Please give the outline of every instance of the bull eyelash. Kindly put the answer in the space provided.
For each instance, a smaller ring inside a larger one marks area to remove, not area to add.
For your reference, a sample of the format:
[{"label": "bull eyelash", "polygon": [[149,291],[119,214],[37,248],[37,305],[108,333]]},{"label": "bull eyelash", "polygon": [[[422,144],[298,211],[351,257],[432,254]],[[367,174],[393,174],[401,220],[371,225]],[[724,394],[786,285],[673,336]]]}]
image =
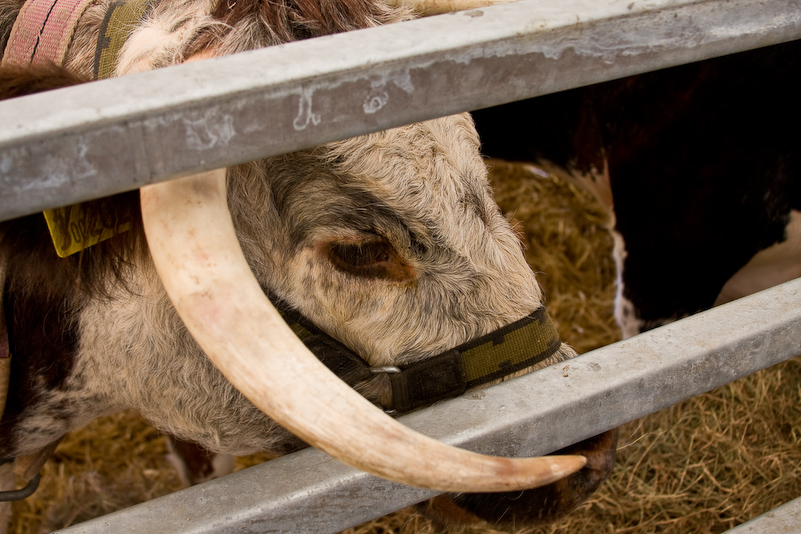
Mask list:
[{"label": "bull eyelash", "polygon": [[365,242],[355,243],[347,243],[337,242],[329,245],[329,255],[336,265],[346,267],[349,271],[353,269],[357,270],[391,261],[395,253],[390,244],[383,240],[370,240]]}]

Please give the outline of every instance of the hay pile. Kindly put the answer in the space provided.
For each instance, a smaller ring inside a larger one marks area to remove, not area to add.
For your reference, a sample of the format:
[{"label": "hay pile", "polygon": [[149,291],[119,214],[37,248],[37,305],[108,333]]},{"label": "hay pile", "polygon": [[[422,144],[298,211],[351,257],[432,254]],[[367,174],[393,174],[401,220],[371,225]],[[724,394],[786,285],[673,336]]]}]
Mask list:
[{"label": "hay pile", "polygon": [[[801,360],[796,359],[622,427],[618,465],[611,479],[586,503],[564,521],[542,528],[519,530],[518,534],[573,533],[717,533],[801,495]],[[588,195],[553,177],[540,177],[522,166],[493,162],[493,183],[500,206],[520,223],[528,245],[527,256],[546,292],[548,306],[563,338],[582,352],[615,341],[619,335],[611,315],[614,292],[611,241],[604,227],[606,216]],[[180,482],[165,457],[165,438],[131,413],[99,420],[67,438],[46,467],[41,487],[31,499],[14,504],[13,533],[47,532],[180,489]],[[430,534],[438,531],[430,522],[407,509],[347,531],[351,534]],[[464,531],[477,534],[500,532],[488,526]],[[263,459],[255,457],[240,460],[240,468]]]}]

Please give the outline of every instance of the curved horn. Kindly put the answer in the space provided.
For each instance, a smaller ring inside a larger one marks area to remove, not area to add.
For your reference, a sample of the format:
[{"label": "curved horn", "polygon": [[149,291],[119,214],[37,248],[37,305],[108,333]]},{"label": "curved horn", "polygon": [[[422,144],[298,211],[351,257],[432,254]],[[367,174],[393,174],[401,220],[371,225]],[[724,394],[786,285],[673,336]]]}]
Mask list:
[{"label": "curved horn", "polygon": [[517,0],[391,0],[390,3],[399,6],[409,7],[416,13],[423,16],[427,16],[490,6],[492,5],[512,2]]},{"label": "curved horn", "polygon": [[325,368],[290,330],[262,291],[248,267],[236,237],[226,202],[225,169],[141,188],[142,212],[150,250],[162,281],[184,323],[211,360],[234,385],[261,410],[308,443],[354,467],[394,481],[442,491],[461,492],[513,491],[547,484],[582,468],[587,460],[580,456],[514,459],[483,456],[443,444],[411,430],[387,416]]}]

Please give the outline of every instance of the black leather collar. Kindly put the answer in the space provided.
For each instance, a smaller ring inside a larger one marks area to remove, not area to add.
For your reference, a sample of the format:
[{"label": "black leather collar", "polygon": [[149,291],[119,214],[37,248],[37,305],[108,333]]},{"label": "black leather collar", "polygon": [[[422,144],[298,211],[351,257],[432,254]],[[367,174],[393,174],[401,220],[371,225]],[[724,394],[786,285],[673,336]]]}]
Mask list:
[{"label": "black leather collar", "polygon": [[392,404],[383,408],[389,413],[399,415],[443,399],[459,396],[469,389],[510,375],[540,362],[554,354],[561,345],[561,340],[545,308],[541,307],[520,320],[426,360],[398,367],[371,367],[362,358],[321,330],[295,310],[280,301],[274,303],[297,336],[327,367],[349,385],[353,387],[374,377],[376,373],[386,373],[392,386]]}]

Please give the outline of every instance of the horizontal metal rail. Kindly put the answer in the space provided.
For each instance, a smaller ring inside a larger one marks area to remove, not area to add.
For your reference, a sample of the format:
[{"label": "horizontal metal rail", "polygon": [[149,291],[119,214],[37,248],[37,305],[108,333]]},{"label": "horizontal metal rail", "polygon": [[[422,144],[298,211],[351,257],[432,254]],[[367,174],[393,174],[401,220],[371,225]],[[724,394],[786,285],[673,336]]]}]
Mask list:
[{"label": "horizontal metal rail", "polygon": [[136,188],[168,178],[304,148],[337,139],[466,110],[485,107],[642,72],[801,38],[800,0],[526,0],[520,2],[310,40],[81,86],[0,103],[0,220]]},{"label": "horizontal metal rail", "polygon": [[800,497],[778,507],[734,528],[727,531],[723,534],[792,534],[801,532],[801,497]]},{"label": "horizontal metal rail", "polygon": [[[542,370],[401,418],[402,423],[442,441],[485,453],[515,456],[544,454],[628,422],[780,362],[801,353],[801,279],[798,279]],[[252,533],[277,532],[324,533],[337,532],[433,496],[433,492],[411,488],[379,479],[340,464],[320,451],[309,449],[63,530],[64,534],[125,533]]]}]

